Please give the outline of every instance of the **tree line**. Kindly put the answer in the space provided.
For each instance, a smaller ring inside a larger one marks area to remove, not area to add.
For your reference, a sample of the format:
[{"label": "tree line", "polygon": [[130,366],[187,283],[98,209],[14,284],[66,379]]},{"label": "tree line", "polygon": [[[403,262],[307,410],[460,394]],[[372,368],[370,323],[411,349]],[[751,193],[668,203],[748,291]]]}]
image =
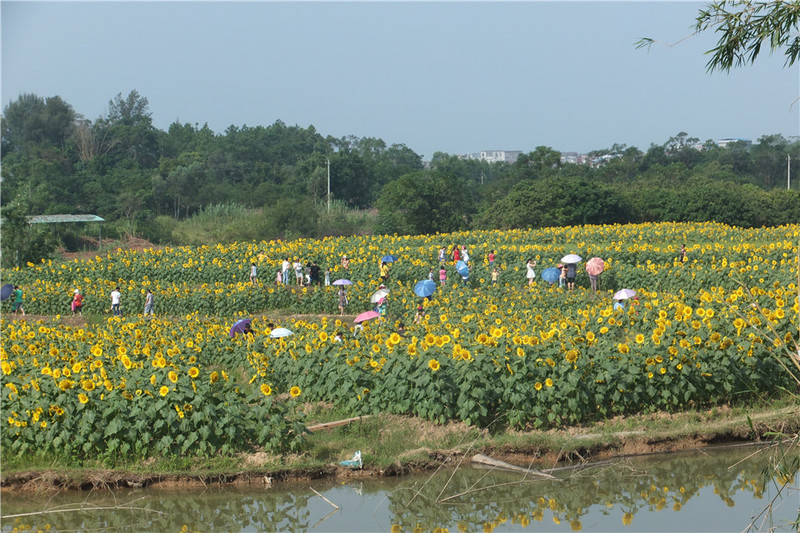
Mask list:
[{"label": "tree line", "polygon": [[[514,164],[470,160],[437,151],[428,164],[405,144],[388,145],[380,138],[324,136],[313,127],[288,126],[279,120],[268,126],[232,126],[217,134],[206,125],[173,122],[165,132],[154,127],[147,98],[134,91],[109,100],[107,113],[93,121],[84,118],[59,96],[22,95],[4,107],[2,121],[2,203],[4,223],[29,215],[93,213],[107,219],[103,229],[110,236],[135,235],[157,242],[176,242],[175,223],[199,216],[214,206],[234,206],[253,212],[235,238],[249,239],[336,235],[368,231],[411,234],[462,230],[655,221],[717,221],[745,227],[791,223],[800,220],[800,187],[786,191],[787,157],[800,162],[800,142],[766,134],[750,147],[742,141],[722,148],[710,141],[703,143],[683,132],[644,151],[620,144],[588,154],[605,162],[595,165],[563,163],[558,151],[543,145],[521,155]],[[377,210],[377,217],[365,227],[349,226],[342,211]],[[339,218],[327,216],[329,175],[331,196],[340,214]],[[64,242],[75,230],[58,228],[52,233]]]}]

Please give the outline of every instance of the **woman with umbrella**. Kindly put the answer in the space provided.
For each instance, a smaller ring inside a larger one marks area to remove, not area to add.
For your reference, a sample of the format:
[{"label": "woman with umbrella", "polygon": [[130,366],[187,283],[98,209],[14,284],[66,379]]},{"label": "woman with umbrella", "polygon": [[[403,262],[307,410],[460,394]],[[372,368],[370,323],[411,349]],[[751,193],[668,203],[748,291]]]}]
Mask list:
[{"label": "woman with umbrella", "polygon": [[387,320],[387,311],[388,303],[385,297],[378,302],[376,310],[379,314],[381,324]]},{"label": "woman with umbrella", "polygon": [[389,267],[387,262],[382,260],[380,268],[380,277],[383,283],[385,283],[388,281],[389,273]]},{"label": "woman with umbrella", "polygon": [[597,292],[597,284],[599,275],[603,272],[604,268],[604,262],[601,258],[597,257],[592,257],[586,264],[586,270],[589,277],[590,282],[592,291],[595,293]]},{"label": "woman with umbrella", "polygon": [[561,259],[561,262],[565,264],[566,268],[566,277],[567,287],[571,292],[574,288],[575,279],[577,274],[577,263],[581,261],[582,258],[576,254],[568,254]]},{"label": "woman with umbrella", "polygon": [[344,316],[344,309],[348,303],[347,294],[346,290],[345,285],[341,285],[338,292],[338,307],[340,311],[340,316]]}]

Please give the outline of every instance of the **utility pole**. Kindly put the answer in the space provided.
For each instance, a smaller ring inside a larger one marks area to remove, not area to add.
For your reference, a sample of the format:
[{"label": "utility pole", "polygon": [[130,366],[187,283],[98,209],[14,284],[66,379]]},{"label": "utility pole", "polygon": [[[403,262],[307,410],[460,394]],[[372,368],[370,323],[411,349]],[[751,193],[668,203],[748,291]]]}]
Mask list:
[{"label": "utility pole", "polygon": [[787,190],[791,190],[791,180],[790,173],[791,167],[790,165],[791,161],[791,157],[788,153],[787,156]]},{"label": "utility pole", "polygon": [[327,207],[328,213],[330,213],[331,204],[330,189],[330,159],[327,159],[327,202],[328,206]]}]

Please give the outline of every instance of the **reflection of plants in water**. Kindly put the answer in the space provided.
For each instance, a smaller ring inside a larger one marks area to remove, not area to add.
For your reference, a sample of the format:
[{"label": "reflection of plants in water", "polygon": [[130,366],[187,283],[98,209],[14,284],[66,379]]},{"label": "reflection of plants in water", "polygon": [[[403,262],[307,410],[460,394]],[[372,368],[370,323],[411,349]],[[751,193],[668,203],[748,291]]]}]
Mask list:
[{"label": "reflection of plants in water", "polygon": [[525,526],[531,521],[541,521],[550,516],[555,523],[569,524],[574,531],[582,529],[581,519],[594,505],[608,516],[613,510],[622,511],[623,525],[630,525],[639,511],[680,510],[704,488],[713,487],[714,493],[728,506],[734,506],[733,494],[744,490],[761,499],[765,488],[762,460],[751,459],[737,462],[730,453],[721,451],[701,457],[692,454],[678,454],[663,458],[642,460],[635,459],[576,470],[561,482],[522,479],[520,474],[464,468],[451,478],[450,473],[440,473],[428,480],[421,489],[395,491],[389,497],[394,523],[407,530],[420,525],[425,531],[450,524],[484,524],[484,530],[490,530],[507,521]]},{"label": "reflection of plants in water", "polygon": [[[194,493],[147,490],[145,499],[137,501],[137,506],[151,509],[159,514],[144,513],[140,510],[125,510],[125,502],[134,498],[126,493],[110,493],[101,499],[93,499],[91,504],[59,504],[59,497],[53,498],[48,505],[47,511],[65,511],[45,514],[37,514],[7,519],[4,514],[3,525],[13,527],[15,531],[79,531],[88,529],[116,531],[201,531],[205,532],[268,531],[310,530],[308,502],[314,495],[296,492],[265,491],[261,497],[252,495],[252,491],[231,496],[231,488]],[[42,511],[41,505],[31,501],[31,512]],[[99,507],[109,507],[104,510],[94,510]]]},{"label": "reflection of plants in water", "polygon": [[[785,293],[786,299],[782,297],[775,301],[777,307],[773,309],[763,306],[763,296],[777,294],[782,288],[777,280],[769,290],[759,287],[748,287],[745,281],[739,280],[741,294],[745,303],[739,306],[736,298],[728,298],[723,301],[738,316],[737,320],[748,332],[751,342],[774,346],[773,357],[797,386],[800,386],[800,307],[800,242],[797,244],[795,260],[796,283],[790,285]],[[789,482],[795,478],[800,470],[800,457],[796,454],[800,446],[800,435],[788,436],[780,430],[769,434],[775,441],[782,452],[775,457],[763,474],[764,483],[774,481],[777,488],[775,496],[763,510],[749,524],[745,531],[769,527],[773,505],[782,498]],[[781,334],[778,329],[779,320],[785,316],[784,308],[793,297],[794,303],[790,310],[794,312],[796,322],[796,338],[791,331]],[[800,508],[793,525],[796,531],[800,531]],[[796,390],[787,390],[781,387],[783,391],[796,396]],[[797,491],[796,487],[788,490]]]}]

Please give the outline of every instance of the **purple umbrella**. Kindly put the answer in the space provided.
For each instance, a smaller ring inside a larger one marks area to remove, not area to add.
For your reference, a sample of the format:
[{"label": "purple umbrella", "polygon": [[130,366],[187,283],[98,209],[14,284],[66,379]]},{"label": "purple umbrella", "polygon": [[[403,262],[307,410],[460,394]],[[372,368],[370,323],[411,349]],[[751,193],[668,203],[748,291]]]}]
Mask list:
[{"label": "purple umbrella", "polygon": [[229,333],[229,337],[234,337],[238,333],[244,333],[245,329],[251,324],[251,319],[241,319],[235,323],[232,327]]},{"label": "purple umbrella", "polygon": [[352,285],[352,281],[345,279],[338,279],[331,284],[337,286]]}]

